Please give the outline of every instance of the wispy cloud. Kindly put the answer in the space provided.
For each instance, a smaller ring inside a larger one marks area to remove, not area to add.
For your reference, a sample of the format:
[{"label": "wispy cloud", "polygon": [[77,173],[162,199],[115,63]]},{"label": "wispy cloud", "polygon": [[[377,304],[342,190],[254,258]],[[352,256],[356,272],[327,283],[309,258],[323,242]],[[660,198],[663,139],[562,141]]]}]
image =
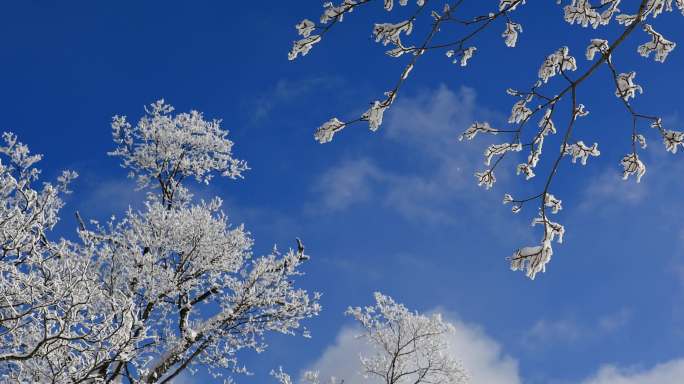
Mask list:
[{"label": "wispy cloud", "polygon": [[594,211],[598,209],[605,211],[637,206],[656,196],[659,201],[671,200],[679,194],[673,192],[684,190],[684,184],[677,182],[677,175],[681,175],[684,171],[684,164],[681,160],[681,153],[673,154],[666,152],[661,141],[652,139],[646,149],[640,152],[640,156],[646,165],[648,171],[640,183],[636,183],[633,179],[623,180],[620,166],[616,162],[591,180],[581,195],[581,202],[580,209],[584,211]]},{"label": "wispy cloud", "polygon": [[580,206],[580,210],[585,211],[595,210],[600,207],[607,208],[615,208],[616,205],[627,205],[632,206],[641,202],[647,195],[648,183],[634,183],[632,180],[628,181],[623,180],[619,171],[615,168],[605,170],[598,176],[592,179],[584,192]]},{"label": "wispy cloud", "polygon": [[603,316],[598,319],[598,324],[599,330],[605,333],[610,333],[618,330],[622,328],[628,324],[632,317],[632,310],[628,308],[623,308],[618,311],[610,314],[608,314]]},{"label": "wispy cloud", "polygon": [[138,208],[142,207],[145,197],[145,191],[136,190],[136,184],[134,180],[123,177],[108,179],[104,179],[91,175],[88,177],[84,177],[84,182],[74,188],[75,209],[80,211],[84,218],[96,218],[100,219],[109,217],[112,215],[121,216],[127,211],[129,207]]},{"label": "wispy cloud", "polygon": [[318,179],[312,191],[319,196],[316,205],[323,210],[341,210],[372,198],[409,218],[425,219],[434,222],[450,221],[452,216],[444,208],[459,199],[468,201],[468,210],[483,204],[477,197],[482,193],[474,184],[473,171],[480,167],[482,146],[477,144],[460,143],[457,139],[460,133],[477,118],[497,118],[495,114],[477,105],[475,91],[464,86],[455,92],[443,86],[431,92],[424,92],[415,97],[404,97],[390,111],[383,129],[385,133],[383,143],[402,156],[398,161],[411,161],[411,171],[401,172],[401,165],[383,166],[383,159],[365,156],[345,160],[332,167]]},{"label": "wispy cloud", "polygon": [[526,333],[523,340],[524,345],[530,348],[541,348],[552,344],[563,343],[573,343],[582,337],[585,331],[574,319],[565,319],[553,320],[541,319],[536,322]]},{"label": "wispy cloud", "polygon": [[317,90],[328,90],[332,88],[338,88],[345,83],[341,78],[328,76],[313,76],[297,79],[279,79],[274,86],[252,101],[250,108],[253,110],[252,115],[252,123],[258,123],[271,118],[274,111],[280,107],[295,104],[306,96]]},{"label": "wispy cloud", "polygon": [[617,311],[600,316],[596,320],[588,322],[581,322],[571,317],[552,320],[546,319],[540,319],[526,332],[522,340],[524,346],[531,349],[542,349],[551,347],[561,344],[567,345],[592,340],[596,340],[618,331],[627,325],[631,319],[632,315],[631,309],[627,308],[622,308]]},{"label": "wispy cloud", "polygon": [[370,196],[375,183],[387,181],[391,176],[379,169],[370,159],[364,158],[360,158],[344,162],[325,173],[319,178],[314,186],[314,192],[319,196],[319,200],[316,205],[320,208],[330,211],[342,210],[356,203],[366,201]]}]

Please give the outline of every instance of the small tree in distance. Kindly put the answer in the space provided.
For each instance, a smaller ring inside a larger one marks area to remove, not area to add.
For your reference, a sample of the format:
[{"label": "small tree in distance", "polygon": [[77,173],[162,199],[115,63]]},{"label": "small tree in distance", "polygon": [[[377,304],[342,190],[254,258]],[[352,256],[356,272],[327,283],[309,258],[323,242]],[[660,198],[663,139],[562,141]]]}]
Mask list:
[{"label": "small tree in distance", "polygon": [[[461,363],[454,358],[449,350],[450,343],[449,338],[455,328],[438,314],[428,316],[409,311],[404,305],[396,303],[391,297],[375,292],[375,304],[371,306],[349,308],[346,313],[354,318],[363,330],[359,337],[366,341],[372,349],[373,354],[360,356],[361,373],[370,383],[397,384],[463,384],[468,382],[468,376]],[[271,373],[281,384],[293,384],[292,378],[281,369]],[[307,371],[304,375],[304,380],[312,384],[321,384],[319,372]],[[341,384],[345,382],[343,378],[333,378],[327,379],[326,384]],[[349,371],[349,378],[355,373]]]},{"label": "small tree in distance", "polygon": [[[513,213],[518,213],[526,206],[536,203],[538,211],[531,224],[542,226],[543,232],[539,245],[518,248],[509,259],[511,270],[523,270],[530,279],[543,272],[553,253],[552,242],[563,242],[564,226],[552,220],[550,214],[557,214],[562,208],[562,201],[552,193],[552,183],[563,157],[570,157],[573,163],[586,164],[589,158],[601,155],[597,143],[589,144],[573,137],[573,130],[580,118],[589,114],[588,110],[578,99],[577,90],[601,68],[606,68],[612,76],[611,92],[624,107],[632,122],[625,134],[631,136],[631,147],[621,160],[624,180],[634,176],[639,183],[647,168],[639,156],[647,141],[641,122],[645,122],[663,142],[666,150],[675,154],[684,143],[684,133],[665,128],[659,116],[641,113],[630,103],[643,88],[635,82],[636,72],[620,70],[612,55],[635,31],[642,30],[644,42],[638,48],[638,53],[647,58],[653,56],[655,61],[664,62],[677,45],[658,32],[656,24],[663,13],[678,11],[684,14],[684,0],[642,0],[629,2],[618,0],[559,0],[566,23],[597,29],[615,23],[624,27],[616,37],[591,39],[583,53],[589,63],[583,68],[565,45],[552,52],[541,52],[540,58],[546,57],[538,71],[538,80],[529,87],[507,89],[507,93],[516,99],[508,121],[510,128],[494,128],[487,122],[475,122],[463,132],[460,139],[472,140],[477,134],[508,135],[510,139],[487,147],[484,154],[486,168],[474,173],[478,184],[489,190],[496,181],[495,172],[512,153],[525,151],[528,157],[514,167],[516,174],[534,182],[544,144],[561,129],[559,144],[545,144],[551,155],[549,170],[538,184],[539,192],[523,198],[505,194],[502,203],[511,205]],[[382,123],[384,114],[393,103],[421,57],[434,53],[444,55],[455,64],[465,66],[474,62],[479,38],[483,31],[499,25],[503,42],[507,47],[515,47],[523,26],[515,21],[516,14],[527,7],[525,0],[499,0],[498,8],[490,9],[489,2],[477,1],[484,8],[481,12],[468,15],[462,10],[465,0],[447,1],[411,0],[413,10],[408,18],[395,23],[387,22],[375,23],[372,32],[376,42],[391,48],[385,54],[398,60],[405,59],[406,63],[395,84],[381,99],[371,102],[368,110],[361,115],[344,120],[335,117],[322,124],[313,135],[319,143],[328,143],[347,126],[365,121],[372,132],[378,130]],[[295,26],[300,37],[295,41],[288,56],[291,61],[305,55],[354,11],[378,2],[389,13],[397,6],[409,6],[409,0],[343,0],[338,3],[326,2],[318,23],[305,18]],[[407,44],[415,25],[422,23],[429,27],[423,36]],[[558,106],[565,101],[569,107],[569,114],[561,117]],[[547,82],[560,81],[560,91],[548,89]],[[560,129],[555,122],[563,120]]]}]

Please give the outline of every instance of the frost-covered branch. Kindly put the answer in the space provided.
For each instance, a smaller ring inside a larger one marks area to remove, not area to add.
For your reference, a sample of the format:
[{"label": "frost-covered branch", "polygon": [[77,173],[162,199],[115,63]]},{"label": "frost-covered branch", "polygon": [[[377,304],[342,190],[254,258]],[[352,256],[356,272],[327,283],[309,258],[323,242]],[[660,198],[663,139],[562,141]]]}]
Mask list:
[{"label": "frost-covered branch", "polygon": [[[360,122],[368,122],[370,131],[376,131],[382,124],[384,113],[394,102],[400,90],[421,56],[431,51],[440,51],[462,66],[466,66],[476,51],[475,47],[467,44],[499,18],[507,18],[506,30],[503,35],[507,45],[513,46],[517,40],[517,34],[523,28],[510,20],[509,13],[525,2],[522,0],[502,1],[497,11],[474,17],[469,20],[460,20],[456,18],[455,13],[465,0],[460,0],[445,4],[440,11],[433,10],[430,14],[431,27],[424,37],[416,45],[407,45],[402,42],[401,37],[410,35],[416,22],[430,2],[429,0],[416,0],[416,12],[407,20],[397,23],[376,23],[373,30],[376,42],[394,47],[386,52],[391,58],[398,58],[407,55],[411,56],[400,75],[395,86],[384,94],[385,99],[373,101],[369,109],[359,117],[345,121],[335,118],[330,119],[318,128],[313,136],[321,143],[331,142],[335,134],[349,125]],[[299,23],[296,27],[302,39],[295,42],[289,57],[292,61],[300,54],[305,55],[335,23],[342,21],[342,17],[357,7],[371,1],[362,1],[344,0],[338,7],[326,2],[326,12],[321,18],[321,27],[307,19]],[[440,32],[444,34],[443,30],[455,25],[466,28],[459,39],[434,43],[435,39]],[[389,12],[394,8],[394,1],[388,0],[384,2],[384,9]],[[408,0],[399,0],[399,5],[404,6],[408,5]],[[315,30],[321,30],[321,35],[310,35]]]},{"label": "frost-covered branch", "polygon": [[[470,140],[479,134],[511,134],[511,139],[490,145],[485,151],[485,169],[475,172],[477,183],[487,189],[493,188],[496,182],[496,173],[505,160],[524,150],[528,159],[515,167],[515,172],[531,182],[537,179],[537,166],[541,160],[543,145],[559,131],[556,125],[558,105],[567,101],[571,112],[560,140],[560,149],[550,164],[550,170],[542,179],[539,192],[527,197],[517,198],[505,193],[504,204],[511,204],[513,213],[519,213],[525,205],[537,201],[540,210],[533,220],[533,225],[541,224],[544,230],[540,246],[519,248],[510,259],[512,269],[525,271],[531,279],[544,270],[553,252],[551,240],[563,241],[564,227],[548,218],[547,207],[557,214],[562,203],[550,193],[554,178],[558,175],[562,158],[569,155],[571,162],[586,165],[589,158],[601,155],[597,143],[586,145],[584,140],[575,140],[572,135],[577,119],[588,114],[586,107],[577,101],[578,90],[604,63],[613,75],[615,94],[626,107],[632,118],[632,151],[622,159],[624,179],[634,174],[638,182],[647,170],[637,153],[637,144],[645,147],[646,137],[637,131],[637,121],[646,120],[658,131],[668,151],[676,153],[680,145],[684,147],[684,133],[663,128],[659,117],[636,113],[630,101],[643,92],[643,88],[635,82],[636,72],[619,73],[612,61],[612,54],[636,31],[643,30],[650,39],[638,47],[638,53],[645,58],[654,55],[655,62],[663,62],[677,45],[659,33],[654,26],[659,15],[677,9],[684,15],[684,0],[644,0],[628,5],[618,0],[569,0],[557,2],[563,4],[563,17],[567,23],[596,29],[615,23],[625,26],[622,32],[612,40],[597,38],[591,40],[584,55],[591,63],[584,69],[566,46],[547,55],[538,72],[538,81],[528,90],[507,89],[510,95],[517,98],[508,121],[514,128],[508,129],[493,128],[488,122],[475,122],[459,138]],[[427,42],[414,48],[398,42],[402,31],[407,35],[413,29],[397,30],[396,37],[381,40],[385,43],[394,43],[395,49],[386,53],[397,58],[396,52],[413,54],[410,70],[418,57],[430,51],[444,49],[446,55],[461,65],[468,65],[477,47],[471,44],[481,32],[499,19],[506,23],[502,36],[507,47],[515,46],[523,27],[511,19],[512,13],[526,2],[511,0],[500,0],[498,11],[470,18],[456,13],[462,1],[446,4],[441,11],[432,11],[432,25],[437,27]],[[381,122],[383,113],[396,99],[398,87],[389,92],[386,101],[375,102],[369,111],[360,118],[345,122],[335,118],[318,128],[315,135],[321,144],[330,141],[334,135],[350,123],[368,120],[372,130],[376,130]],[[433,36],[444,30],[453,35],[450,25],[461,29],[463,36],[450,42],[432,43]],[[545,90],[549,83],[559,81],[566,83],[554,96]],[[624,12],[619,6],[632,7],[631,13]],[[400,86],[407,79],[406,70],[400,79]],[[531,121],[539,121],[534,130],[529,127]],[[371,116],[379,116],[380,120],[370,120]],[[413,25],[421,20],[412,20]]]}]

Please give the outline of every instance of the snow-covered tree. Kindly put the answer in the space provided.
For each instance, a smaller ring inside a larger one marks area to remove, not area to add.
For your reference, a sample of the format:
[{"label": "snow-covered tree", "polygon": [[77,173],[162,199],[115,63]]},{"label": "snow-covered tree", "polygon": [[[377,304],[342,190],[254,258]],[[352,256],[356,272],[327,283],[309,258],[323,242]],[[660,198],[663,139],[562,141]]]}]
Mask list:
[{"label": "snow-covered tree", "polygon": [[148,193],[142,211],[128,210],[120,221],[113,217],[106,223],[79,221],[78,241],[50,240],[47,232],[56,224],[68,183],[77,175],[67,171],[53,184],[45,183],[36,191],[39,170],[34,165],[41,157],[33,154],[11,134],[4,134],[5,144],[0,150],[0,247],[0,381],[21,382],[123,382],[146,383],[169,382],[182,372],[204,366],[217,377],[227,372],[242,373],[247,369],[239,364],[237,353],[245,348],[261,352],[266,346],[265,337],[269,332],[309,335],[299,322],[320,312],[319,293],[311,294],[293,284],[308,257],[299,239],[296,248],[283,253],[274,248],[270,255],[255,257],[251,252],[253,241],[243,226],[232,227],[221,209],[221,200],[195,201],[186,180],[191,178],[207,184],[215,173],[237,179],[248,167],[232,155],[232,143],[218,120],[207,121],[200,112],[173,114],[173,108],[160,99],[134,126],[123,116],[114,116],[112,126],[116,148],[112,153]]},{"label": "snow-covered tree", "polygon": [[[410,311],[404,305],[396,303],[391,297],[375,292],[375,304],[371,306],[349,308],[346,313],[354,318],[361,327],[362,333],[358,336],[368,342],[373,351],[370,355],[360,356],[360,371],[369,383],[398,384],[459,384],[468,382],[468,375],[460,362],[453,357],[449,349],[450,343],[449,337],[454,331],[454,327],[443,319],[440,314],[425,315]],[[271,373],[282,384],[293,384],[291,377],[281,369]],[[304,380],[312,384],[321,384],[319,372],[309,371],[304,374]],[[329,378],[324,383],[339,384],[344,382],[344,378]]]},{"label": "snow-covered tree", "polygon": [[[638,183],[647,171],[638,151],[646,145],[646,137],[642,130],[643,121],[662,140],[667,150],[675,154],[680,146],[684,147],[684,132],[665,129],[659,116],[641,113],[634,108],[631,101],[644,90],[635,82],[636,72],[619,69],[612,55],[625,41],[634,36],[644,41],[637,49],[639,55],[663,63],[677,45],[656,29],[664,13],[678,12],[684,14],[684,0],[557,0],[565,22],[585,28],[592,27],[598,34],[601,27],[618,24],[622,30],[615,36],[590,39],[583,53],[587,61],[584,66],[565,45],[550,53],[541,51],[537,81],[529,87],[507,89],[508,94],[516,99],[511,111],[508,128],[495,128],[486,122],[474,122],[460,137],[471,141],[477,134],[508,135],[509,139],[489,146],[485,152],[485,169],[474,173],[478,184],[489,190],[497,180],[495,174],[512,152],[526,151],[528,159],[514,166],[515,172],[534,183],[544,143],[553,140],[559,142],[546,149],[551,155],[548,168],[538,186],[539,192],[523,197],[504,196],[504,204],[511,204],[513,213],[519,213],[523,207],[536,202],[538,209],[532,223],[542,225],[543,234],[539,244],[518,249],[509,259],[513,270],[523,270],[531,279],[544,270],[553,253],[552,241],[563,242],[564,226],[551,220],[550,213],[558,213],[562,202],[552,194],[552,183],[563,157],[569,156],[574,164],[578,158],[583,166],[589,158],[601,155],[596,142],[590,145],[573,137],[574,128],[589,111],[578,100],[578,88],[585,83],[601,68],[606,68],[612,78],[610,91],[624,107],[633,124],[623,131],[631,140],[631,146],[621,161],[624,180],[633,175]],[[463,6],[467,1],[401,0],[342,0],[338,3],[327,2],[317,23],[306,18],[295,26],[301,38],[295,42],[287,58],[293,60],[306,55],[354,11],[369,7],[376,3],[390,13],[398,6],[413,7],[408,18],[398,22],[376,23],[372,31],[375,41],[389,47],[386,54],[396,60],[404,60],[405,64],[394,86],[359,116],[343,120],[335,117],[324,123],[315,131],[314,136],[319,143],[327,143],[349,125],[366,122],[371,131],[379,130],[384,114],[393,104],[412,71],[422,57],[429,54],[441,54],[463,67],[477,62],[477,44],[485,48],[491,44],[481,44],[481,35],[490,28],[501,28],[504,46],[515,47],[524,27],[515,20],[519,12],[536,5],[522,0],[499,0],[497,6],[485,1],[469,2],[473,7],[483,9],[473,14]],[[556,121],[563,119],[561,138],[551,139],[558,131]],[[414,39],[412,33],[416,25],[422,26],[423,35]],[[559,112],[561,103],[567,103],[569,113]]]}]

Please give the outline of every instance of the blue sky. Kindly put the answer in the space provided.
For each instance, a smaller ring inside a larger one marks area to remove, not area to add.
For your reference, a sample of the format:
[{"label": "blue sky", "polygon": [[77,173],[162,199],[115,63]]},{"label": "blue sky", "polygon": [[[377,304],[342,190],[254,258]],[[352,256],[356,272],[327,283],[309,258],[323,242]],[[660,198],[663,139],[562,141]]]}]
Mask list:
[{"label": "blue sky", "polygon": [[[493,192],[476,188],[472,173],[481,167],[485,140],[460,144],[456,139],[472,120],[485,120],[502,127],[514,101],[504,93],[507,87],[524,88],[535,82],[537,70],[545,56],[566,44],[584,69],[583,51],[591,37],[615,37],[619,29],[586,30],[562,23],[562,10],[554,4],[529,4],[516,14],[525,29],[515,50],[504,47],[498,25],[485,35],[469,68],[461,69],[439,54],[421,60],[379,132],[371,133],[363,125],[346,128],[331,144],[316,144],[312,130],[332,116],[352,117],[394,84],[402,64],[385,56],[370,35],[372,22],[401,19],[401,12],[389,16],[377,6],[352,14],[307,56],[293,63],[286,60],[298,20],[317,17],[321,10],[318,0],[289,2],[135,1],[106,2],[35,0],[0,4],[0,103],[4,108],[1,130],[14,132],[36,152],[44,154],[44,177],[52,179],[63,169],[73,169],[81,174],[63,212],[64,219],[54,235],[73,236],[75,209],[87,217],[106,217],[140,201],[116,160],[105,155],[112,146],[109,124],[112,115],[123,114],[136,121],[145,105],[163,97],[180,111],[198,109],[210,118],[221,118],[236,144],[235,155],[248,161],[252,169],[242,181],[217,180],[203,193],[222,196],[234,224],[244,223],[256,239],[255,253],[266,253],[274,243],[291,247],[296,236],[303,238],[312,257],[300,284],[323,293],[323,314],[307,323],[314,336],[311,340],[277,336],[266,353],[241,357],[256,375],[238,380],[245,383],[270,383],[267,372],[281,364],[292,373],[311,366],[326,367],[346,356],[350,365],[357,359],[344,308],[369,303],[377,289],[419,311],[443,310],[458,326],[464,361],[477,368],[474,373],[497,375],[490,383],[601,383],[624,379],[669,383],[684,375],[684,201],[684,154],[667,154],[653,131],[646,131],[650,145],[643,157],[649,169],[641,184],[620,181],[619,159],[629,151],[630,119],[614,95],[606,68],[579,90],[578,98],[592,113],[578,123],[575,138],[598,143],[603,155],[583,167],[564,160],[553,191],[565,204],[557,219],[567,226],[566,243],[557,247],[546,272],[533,281],[509,270],[505,260],[518,246],[535,244],[540,232],[529,228],[530,211],[514,216],[500,202],[504,192],[533,190],[516,177],[502,173]],[[645,92],[634,103],[641,112],[660,115],[670,129],[682,129],[684,55],[678,47],[663,65],[637,56],[636,47],[648,38],[638,31],[614,58],[621,71],[635,70]],[[657,29],[670,39],[684,44],[683,16],[675,13],[659,17]]]}]

